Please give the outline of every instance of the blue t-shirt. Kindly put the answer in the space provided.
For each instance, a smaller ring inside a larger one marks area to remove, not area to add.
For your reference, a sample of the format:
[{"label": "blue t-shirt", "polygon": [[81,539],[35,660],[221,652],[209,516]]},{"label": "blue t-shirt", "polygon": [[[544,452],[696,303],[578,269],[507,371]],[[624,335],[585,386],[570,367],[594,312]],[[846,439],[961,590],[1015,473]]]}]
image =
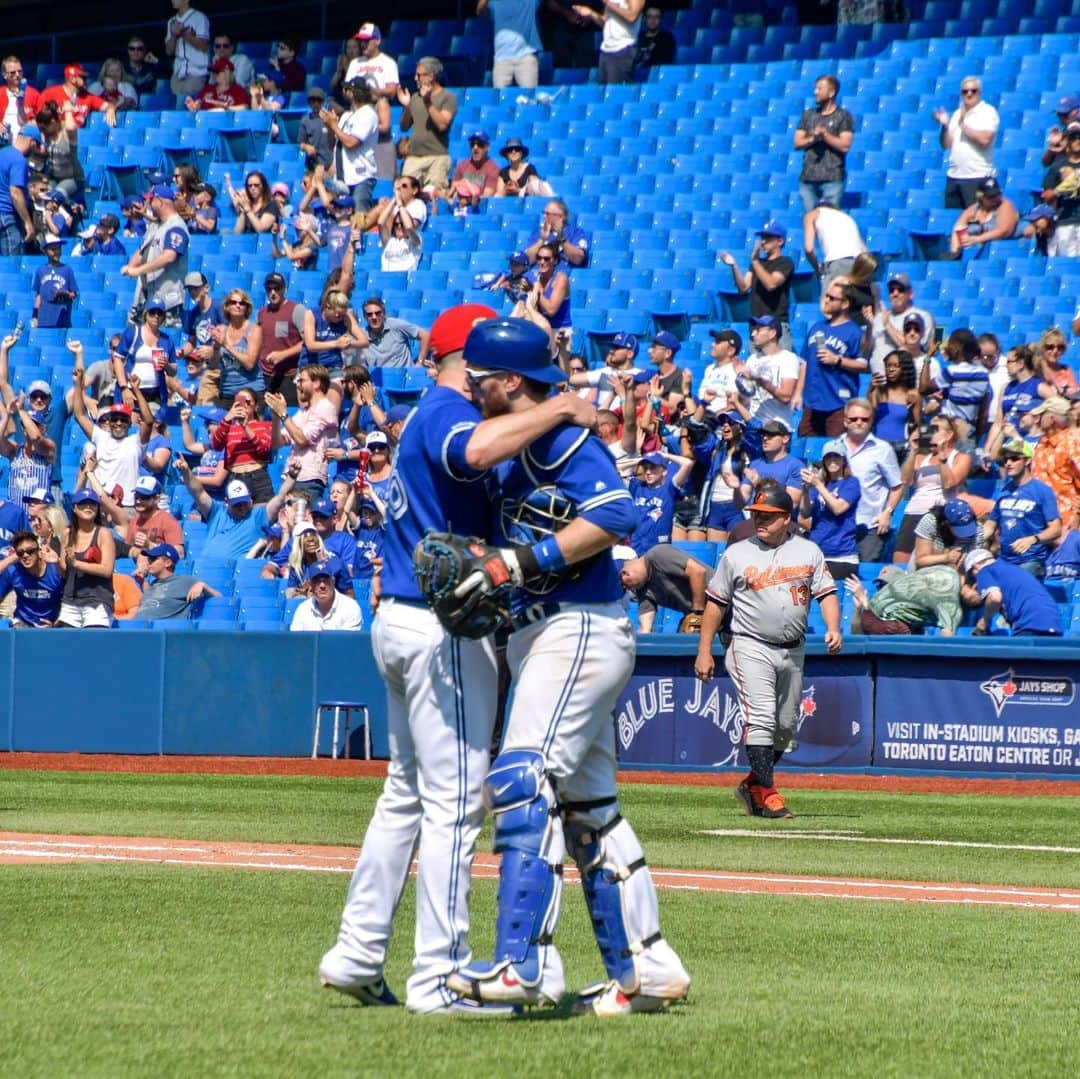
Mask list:
[{"label": "blue t-shirt", "polygon": [[183,328],[185,336],[197,347],[208,346],[212,344],[210,332],[213,327],[225,322],[224,314],[218,302],[214,300],[208,309],[204,311],[197,305],[187,309],[183,316]]},{"label": "blue t-shirt", "polygon": [[26,158],[18,149],[10,145],[0,150],[0,218],[17,218],[12,201],[10,191],[11,187],[21,188],[27,208],[31,207],[28,189],[28,166]]},{"label": "blue t-shirt", "polygon": [[629,481],[628,488],[638,515],[638,524],[630,539],[630,545],[639,557],[658,544],[670,542],[676,502],[686,493],[674,484],[671,469],[661,484],[653,488],[635,477]]},{"label": "blue t-shirt", "polygon": [[542,239],[555,244],[557,258],[556,267],[559,271],[571,274],[574,269],[585,269],[589,267],[589,260],[591,253],[591,235],[579,226],[575,225],[569,225],[564,230],[564,239],[585,252],[585,262],[580,266],[576,267],[564,258],[561,244],[557,243],[554,234],[542,237],[539,229],[535,230],[530,237],[526,246],[530,247]]},{"label": "blue t-shirt", "polygon": [[421,600],[412,565],[412,551],[428,529],[482,537],[489,535],[490,503],[483,483],[478,482],[484,474],[468,464],[465,451],[473,430],[482,418],[476,406],[457,391],[437,385],[426,393],[404,423],[387,488],[387,517],[383,577],[383,595],[413,600]]},{"label": "blue t-shirt", "polygon": [[848,400],[858,395],[859,373],[844,369],[841,364],[823,365],[818,358],[818,348],[824,348],[845,358],[857,358],[861,355],[862,331],[856,323],[849,321],[834,326],[822,319],[811,327],[801,354],[807,365],[803,402],[805,408],[821,412],[832,412],[843,407]]},{"label": "blue t-shirt", "polygon": [[[518,457],[498,467],[498,517],[505,539],[511,543],[533,543],[543,538],[527,525],[528,513],[520,511],[520,504],[531,495],[539,498],[538,508],[545,508],[552,497],[559,503],[568,503],[573,517],[581,517],[615,535],[632,534],[639,520],[631,493],[623,484],[609,450],[598,438],[579,428],[562,425],[537,439]],[[516,590],[511,601],[512,610],[521,610],[538,601],[557,603],[607,603],[620,599],[624,593],[610,550],[606,550],[579,566],[580,575],[541,595],[524,588]]]},{"label": "blue t-shirt", "polygon": [[42,577],[37,577],[23,568],[20,563],[15,563],[0,573],[0,598],[14,591],[17,595],[13,619],[31,626],[40,626],[46,623],[54,623],[58,617],[65,578],[55,563],[48,563]]},{"label": "blue t-shirt", "polygon": [[786,488],[801,489],[801,471],[806,467],[804,461],[788,453],[782,458],[772,461],[760,457],[751,461],[748,467],[758,474],[759,479],[769,478],[775,480]]},{"label": "blue t-shirt", "polygon": [[[341,348],[310,352],[305,343],[302,347],[298,362],[300,368],[314,364],[320,364],[331,369],[344,367],[344,358]],[[345,320],[338,322],[328,322],[319,311],[314,311],[314,334],[316,341],[322,342],[334,340],[349,332],[349,323]]]},{"label": "blue t-shirt", "polygon": [[[139,467],[140,476],[150,475],[164,482],[165,476],[172,458],[170,438],[164,435],[152,435],[146,446]],[[170,451],[168,461],[163,469],[155,471],[148,466],[147,461],[152,455],[163,448]]]},{"label": "blue t-shirt", "polygon": [[196,209],[196,214],[200,217],[205,219],[209,222],[208,226],[201,224],[195,216],[189,219],[189,231],[197,233],[210,234],[217,231],[220,212],[216,204],[212,203],[208,206]]},{"label": "blue t-shirt", "polygon": [[354,533],[356,545],[356,554],[353,571],[356,578],[365,579],[371,578],[374,574],[373,560],[382,556],[385,539],[385,529],[382,525],[368,530],[361,525]]},{"label": "blue t-shirt", "polygon": [[27,520],[23,506],[8,501],[0,500],[0,553],[10,547],[15,532],[28,528]]},{"label": "blue t-shirt", "polygon": [[60,291],[77,294],[78,290],[74,273],[69,266],[61,264],[41,266],[35,271],[32,288],[41,301],[37,313],[39,328],[69,328],[71,324],[71,314],[73,299],[68,297],[58,298],[57,295]]},{"label": "blue t-shirt", "polygon": [[104,255],[126,255],[126,248],[114,234],[113,236],[102,242],[95,242],[93,252]]},{"label": "blue t-shirt", "polygon": [[819,546],[826,558],[836,558],[857,554],[856,538],[856,510],[861,492],[858,480],[851,475],[826,484],[829,493],[849,503],[847,510],[837,516],[824,502],[816,489],[811,489],[809,493],[812,523],[808,538]]},{"label": "blue t-shirt", "polygon": [[1005,420],[1015,422],[1020,416],[1029,412],[1038,405],[1041,401],[1038,391],[1044,381],[1035,375],[1020,382],[1007,382],[1002,392],[1001,401],[1002,416]]},{"label": "blue t-shirt", "polygon": [[351,225],[334,223],[325,228],[324,240],[328,255],[327,272],[331,273],[342,265],[346,251],[351,240]]},{"label": "blue t-shirt", "polygon": [[1071,531],[1064,538],[1056,549],[1051,553],[1046,563],[1046,579],[1051,580],[1068,580],[1080,577],[1080,531]]},{"label": "blue t-shirt", "polygon": [[542,51],[537,25],[536,15],[537,5],[536,0],[489,0],[489,11],[495,27],[494,44],[494,62],[515,60]]},{"label": "blue t-shirt", "polygon": [[[334,462],[334,468],[333,479],[352,483],[358,473],[358,462],[354,459],[342,459]],[[361,445],[358,440],[349,433],[343,424],[339,433],[339,445],[342,450],[350,452],[357,450]]]},{"label": "blue t-shirt", "polygon": [[1031,477],[1027,482],[1019,486],[1010,480],[1005,483],[990,515],[1000,529],[1000,558],[1017,565],[1033,561],[1044,562],[1050,554],[1050,546],[1037,541],[1023,554],[1012,551],[1012,543],[1026,536],[1032,536],[1044,530],[1050,522],[1060,518],[1056,497],[1048,484]]},{"label": "blue t-shirt", "polygon": [[206,520],[208,525],[207,540],[202,553],[203,558],[241,559],[263,535],[262,529],[268,520],[265,504],[255,506],[244,519],[236,520],[229,514],[227,504],[215,501]]},{"label": "blue t-shirt", "polygon": [[356,556],[356,542],[352,535],[345,531],[336,531],[323,539],[323,544],[329,552],[340,560],[346,571],[345,577],[350,580],[353,573]]},{"label": "blue t-shirt", "polygon": [[1060,614],[1056,602],[1044,586],[1024,569],[1003,561],[999,558],[983,567],[976,576],[976,587],[983,598],[991,588],[997,587],[1001,591],[1003,612],[1013,632],[1031,631],[1062,633]]}]

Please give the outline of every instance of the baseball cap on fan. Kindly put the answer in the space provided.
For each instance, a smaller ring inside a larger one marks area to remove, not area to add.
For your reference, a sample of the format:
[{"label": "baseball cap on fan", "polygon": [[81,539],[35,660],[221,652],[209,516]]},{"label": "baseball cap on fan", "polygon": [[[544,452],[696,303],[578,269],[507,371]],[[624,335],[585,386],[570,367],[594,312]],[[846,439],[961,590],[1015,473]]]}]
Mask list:
[{"label": "baseball cap on fan", "polygon": [[762,236],[771,236],[786,240],[788,234],[786,227],[775,219],[769,219],[761,229],[759,229],[757,235]]},{"label": "baseball cap on fan", "polygon": [[962,499],[952,499],[946,503],[943,509],[943,514],[946,521],[955,538],[960,539],[969,539],[975,536],[978,527],[974,513],[970,505]]},{"label": "baseball cap on fan", "polygon": [[616,332],[611,341],[611,347],[615,349],[626,349],[632,352],[632,357],[637,355],[639,348],[639,343],[637,338],[633,333],[620,332]]},{"label": "baseball cap on fan", "polygon": [[373,23],[362,24],[354,36],[356,39],[364,41],[369,40],[381,40],[381,33],[378,27]]},{"label": "baseball cap on fan", "polygon": [[252,496],[246,484],[240,480],[233,480],[227,485],[226,492],[226,500],[229,505],[235,505],[240,503],[253,501]]},{"label": "baseball cap on fan", "polygon": [[963,567],[965,574],[970,574],[979,566],[986,562],[991,561],[995,558],[990,551],[984,548],[973,548],[964,558],[963,563]]},{"label": "baseball cap on fan", "polygon": [[463,349],[465,341],[473,327],[479,322],[496,317],[497,313],[493,308],[482,304],[462,304],[446,309],[433,323],[430,332],[429,349],[434,359],[438,360]]},{"label": "baseball cap on fan", "polygon": [[899,565],[887,565],[882,567],[875,580],[882,585],[887,585],[906,575],[907,571],[905,568]]}]

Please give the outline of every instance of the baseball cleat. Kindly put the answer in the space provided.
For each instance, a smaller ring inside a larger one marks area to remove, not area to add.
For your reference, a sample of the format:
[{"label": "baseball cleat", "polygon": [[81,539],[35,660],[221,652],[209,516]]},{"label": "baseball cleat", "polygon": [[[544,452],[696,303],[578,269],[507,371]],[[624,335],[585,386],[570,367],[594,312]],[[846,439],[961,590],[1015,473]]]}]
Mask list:
[{"label": "baseball cleat", "polygon": [[679,987],[674,987],[671,996],[654,996],[641,993],[626,993],[616,980],[590,986],[581,991],[572,1008],[572,1015],[593,1015],[604,1018],[622,1016],[637,1013],[650,1013],[663,1011],[687,998],[689,987],[688,983]]},{"label": "baseball cleat", "polygon": [[556,995],[544,991],[540,985],[529,985],[522,982],[513,964],[505,961],[484,969],[488,964],[480,964],[472,968],[464,968],[448,975],[446,981],[448,988],[465,998],[474,1002],[538,1006],[556,1006],[562,995],[562,990]]},{"label": "baseball cleat", "polygon": [[[761,816],[760,795],[761,788],[755,784],[751,784],[748,778],[744,778],[734,789],[734,794],[747,816]],[[756,793],[758,797],[754,798]]]},{"label": "baseball cleat", "polygon": [[785,798],[774,788],[769,791],[762,791],[760,816],[771,819],[792,819],[793,815],[786,805]]},{"label": "baseball cleat", "polygon": [[423,1015],[446,1015],[458,1017],[489,1018],[510,1018],[522,1014],[522,1008],[516,1005],[481,1003],[452,993],[453,999],[446,1003],[430,1010],[413,1013]]},{"label": "baseball cleat", "polygon": [[320,982],[322,986],[352,997],[365,1006],[396,1006],[400,1003],[382,978],[365,982],[357,981],[347,982],[333,979],[320,971]]}]

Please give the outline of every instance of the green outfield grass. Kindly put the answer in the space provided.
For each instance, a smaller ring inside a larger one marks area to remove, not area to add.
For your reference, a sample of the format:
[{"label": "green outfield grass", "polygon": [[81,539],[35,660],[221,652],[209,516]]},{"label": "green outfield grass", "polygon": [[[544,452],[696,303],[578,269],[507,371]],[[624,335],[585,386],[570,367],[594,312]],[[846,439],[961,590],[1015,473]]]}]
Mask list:
[{"label": "green outfield grass", "polygon": [[[853,832],[860,836],[976,843],[1080,847],[1080,799],[872,793],[792,790],[788,799],[797,817],[789,822],[750,820],[740,813],[729,788],[626,784],[621,793],[624,810],[641,837],[650,861],[657,866],[881,877],[904,879],[1080,887],[1080,856],[1074,853],[775,839],[771,835],[820,831]],[[210,776],[0,771],[0,830],[87,834],[144,835],[189,838],[354,845],[359,842],[382,781],[337,778]],[[738,829],[739,835],[718,837],[699,834],[712,829]],[[485,832],[480,849],[491,846]]]},{"label": "green outfield grass", "polygon": [[[317,959],[332,941],[347,880],[337,875],[83,865],[0,869],[4,945],[0,957],[0,1061],[5,1075],[22,1077],[91,1076],[485,1076],[742,1075],[747,1069],[779,1076],[1039,1076],[1075,1074],[1080,1003],[1072,990],[1078,962],[1076,923],[1068,914],[663,892],[664,929],[694,977],[690,1002],[668,1014],[610,1021],[569,1018],[565,1009],[530,1019],[488,1021],[410,1017],[399,1009],[365,1009],[316,986]],[[560,937],[570,985],[578,987],[602,975],[578,889],[567,889]],[[409,962],[413,892],[408,888],[388,969],[391,985],[402,990]],[[474,890],[474,945],[480,955],[490,950],[495,885],[483,881]]]}]

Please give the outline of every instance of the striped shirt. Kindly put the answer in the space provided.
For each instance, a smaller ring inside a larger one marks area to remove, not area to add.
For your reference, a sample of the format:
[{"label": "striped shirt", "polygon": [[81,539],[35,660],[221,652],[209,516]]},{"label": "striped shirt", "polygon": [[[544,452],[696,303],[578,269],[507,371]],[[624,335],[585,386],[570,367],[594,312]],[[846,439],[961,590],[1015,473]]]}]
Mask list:
[{"label": "striped shirt", "polygon": [[935,380],[938,388],[946,394],[940,411],[942,416],[962,418],[972,425],[976,423],[984,400],[991,394],[989,373],[980,361],[971,362],[947,363],[942,365],[939,372],[935,372]]}]

